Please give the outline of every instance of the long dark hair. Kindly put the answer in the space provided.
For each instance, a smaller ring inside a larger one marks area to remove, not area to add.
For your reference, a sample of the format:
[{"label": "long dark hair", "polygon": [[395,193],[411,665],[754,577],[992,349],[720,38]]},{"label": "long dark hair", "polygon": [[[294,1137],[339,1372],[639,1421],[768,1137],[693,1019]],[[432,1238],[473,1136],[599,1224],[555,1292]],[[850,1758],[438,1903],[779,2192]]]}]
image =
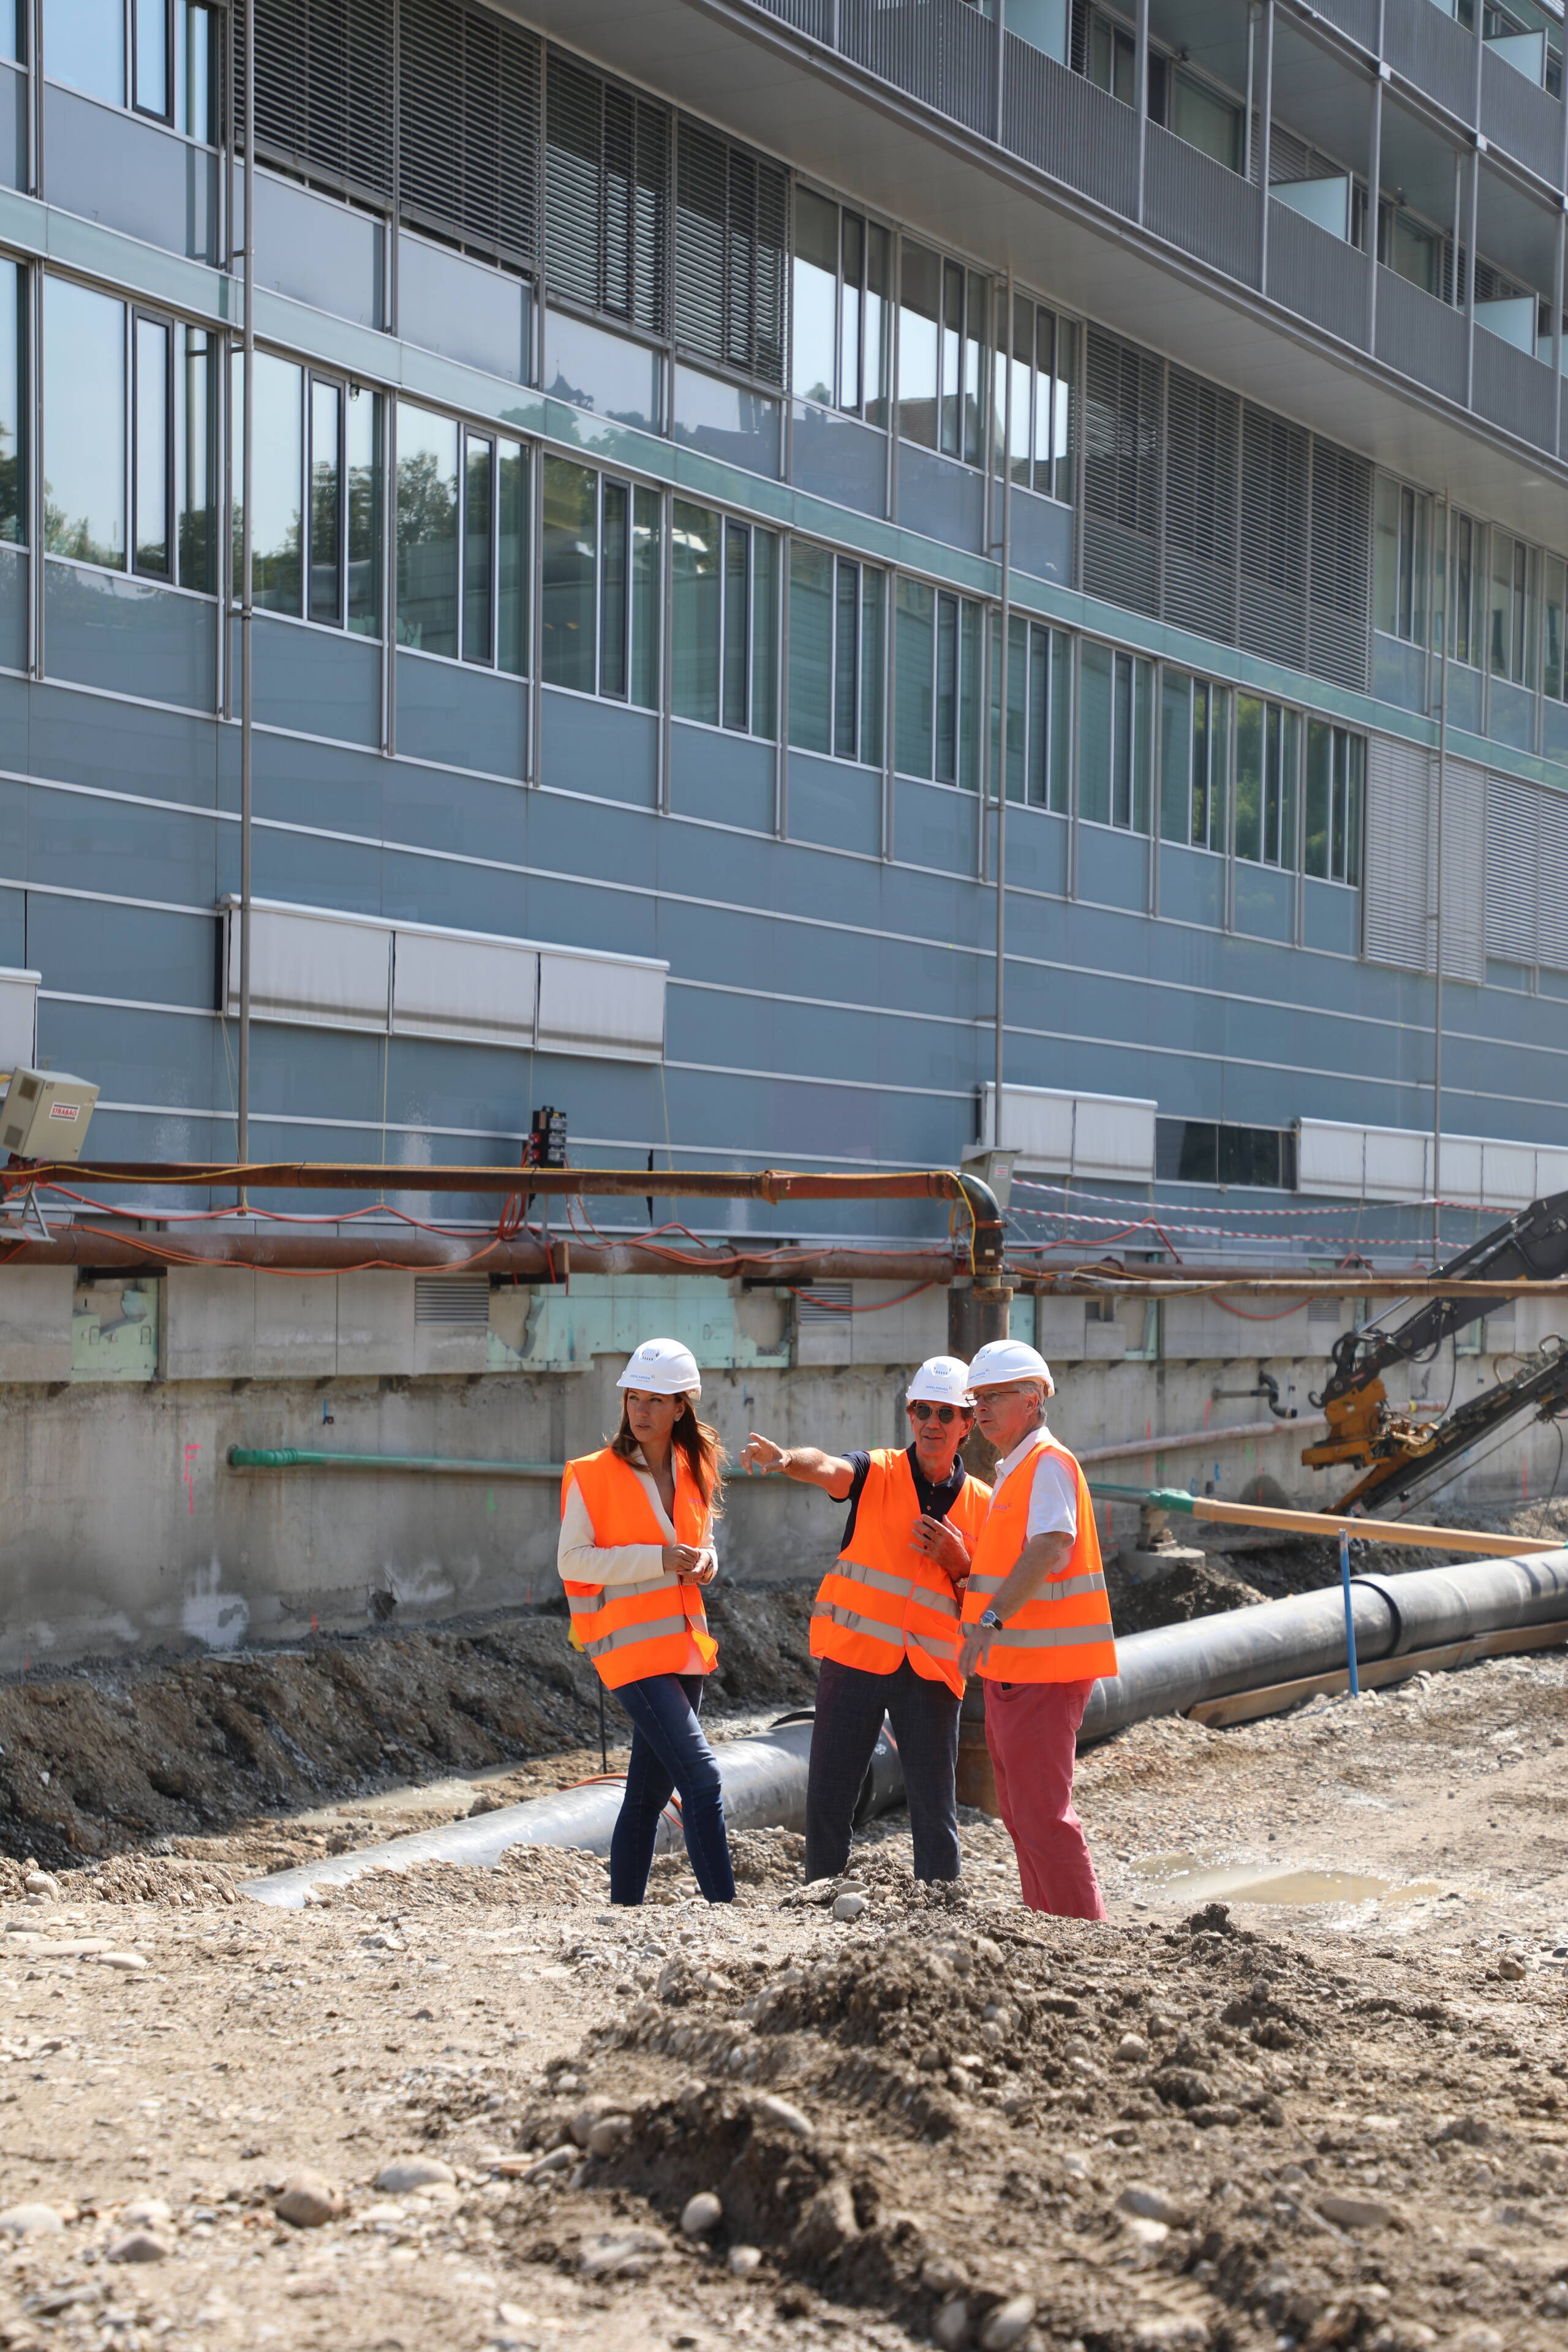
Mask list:
[{"label": "long dark hair", "polygon": [[[704,1502],[715,1518],[721,1517],[721,1473],[728,1457],[715,1429],[697,1419],[689,1395],[682,1399],[682,1410],[672,1426],[671,1446],[679,1451]],[[624,1401],[619,1426],[609,1451],[628,1462],[641,1448],[631,1429],[626,1407]]]}]

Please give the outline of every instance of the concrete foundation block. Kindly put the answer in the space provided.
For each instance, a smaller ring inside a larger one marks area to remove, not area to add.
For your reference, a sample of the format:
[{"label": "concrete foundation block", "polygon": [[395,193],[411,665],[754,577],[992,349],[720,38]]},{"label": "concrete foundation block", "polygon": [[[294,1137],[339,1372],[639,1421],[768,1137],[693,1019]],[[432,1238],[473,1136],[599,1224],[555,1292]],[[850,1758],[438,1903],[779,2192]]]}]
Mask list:
[{"label": "concrete foundation block", "polygon": [[0,1382],[30,1382],[68,1380],[71,1367],[71,1318],[75,1273],[69,1266],[10,1267],[0,1287]]},{"label": "concrete foundation block", "polygon": [[370,1271],[340,1275],[337,1280],[337,1371],[342,1375],[412,1375],[415,1360],[415,1276],[412,1272]]},{"label": "concrete foundation block", "polygon": [[253,1377],[255,1370],[255,1296],[258,1277],[248,1269],[171,1267],[166,1275],[164,1376],[169,1381]]},{"label": "concrete foundation block", "polygon": [[254,1305],[254,1376],[259,1379],[329,1377],[338,1370],[337,1277],[257,1275]]}]

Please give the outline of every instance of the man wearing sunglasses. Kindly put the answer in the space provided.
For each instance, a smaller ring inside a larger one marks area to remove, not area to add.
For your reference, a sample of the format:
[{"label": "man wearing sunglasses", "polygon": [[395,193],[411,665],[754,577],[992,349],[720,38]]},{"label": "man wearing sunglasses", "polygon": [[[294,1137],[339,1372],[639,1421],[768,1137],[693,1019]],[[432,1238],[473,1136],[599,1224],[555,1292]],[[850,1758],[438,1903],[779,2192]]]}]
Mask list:
[{"label": "man wearing sunglasses", "polygon": [[839,1875],[849,1858],[854,1810],[886,1714],[903,1769],[912,1836],[914,1874],[921,1880],[954,1880],[960,1874],[955,1777],[963,1680],[958,1669],[962,1588],[989,1503],[990,1488],[967,1475],[958,1451],[973,1423],[966,1367],[961,1360],[938,1356],[921,1365],[905,1393],[912,1442],[906,1449],[873,1449],[837,1457],[812,1447],[782,1447],[753,1433],[741,1455],[742,1466],[813,1485],[850,1507],[838,1559],[817,1592],[811,1626],[811,1652],[821,1662],[808,1773],[805,1867],[808,1880]]}]

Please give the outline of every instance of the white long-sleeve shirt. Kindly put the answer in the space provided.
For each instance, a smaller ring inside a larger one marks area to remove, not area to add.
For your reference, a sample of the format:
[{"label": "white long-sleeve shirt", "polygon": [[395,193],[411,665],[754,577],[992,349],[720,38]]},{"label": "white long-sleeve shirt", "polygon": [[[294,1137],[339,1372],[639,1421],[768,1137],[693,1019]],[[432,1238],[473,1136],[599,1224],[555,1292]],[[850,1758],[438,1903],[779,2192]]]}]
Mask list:
[{"label": "white long-sleeve shirt", "polygon": [[[662,1535],[662,1542],[603,1547],[597,1545],[592,1519],[579,1486],[574,1479],[565,1495],[558,1542],[557,1569],[563,1582],[605,1587],[649,1581],[664,1576],[663,1546],[679,1541],[656,1483],[639,1451],[627,1462],[647,1496]],[[680,1673],[701,1674],[707,1671],[693,1639]],[[710,1513],[704,1518],[703,1549],[705,1563],[714,1559]]]}]

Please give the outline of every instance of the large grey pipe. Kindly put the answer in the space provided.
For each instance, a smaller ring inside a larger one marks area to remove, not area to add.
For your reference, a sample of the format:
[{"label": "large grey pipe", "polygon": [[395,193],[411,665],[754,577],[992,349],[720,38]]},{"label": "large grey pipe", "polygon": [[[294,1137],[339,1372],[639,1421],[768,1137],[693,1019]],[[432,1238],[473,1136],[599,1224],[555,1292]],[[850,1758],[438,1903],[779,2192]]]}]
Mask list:
[{"label": "large grey pipe", "polygon": [[[377,1868],[403,1869],[429,1861],[493,1868],[510,1847],[544,1844],[607,1854],[624,1790],[620,1780],[602,1780],[321,1860],[244,1885],[242,1893],[286,1909],[301,1906],[310,1887],[346,1883]],[[730,1828],[804,1828],[806,1772],[813,1719],[810,1710],[782,1718],[763,1734],[714,1746],[722,1778],[726,1820]],[[903,1799],[903,1782],[896,1748],[884,1727],[857,1806],[857,1822],[890,1809]],[[680,1843],[680,1832],[667,1814],[659,1827],[656,1853]]]}]

